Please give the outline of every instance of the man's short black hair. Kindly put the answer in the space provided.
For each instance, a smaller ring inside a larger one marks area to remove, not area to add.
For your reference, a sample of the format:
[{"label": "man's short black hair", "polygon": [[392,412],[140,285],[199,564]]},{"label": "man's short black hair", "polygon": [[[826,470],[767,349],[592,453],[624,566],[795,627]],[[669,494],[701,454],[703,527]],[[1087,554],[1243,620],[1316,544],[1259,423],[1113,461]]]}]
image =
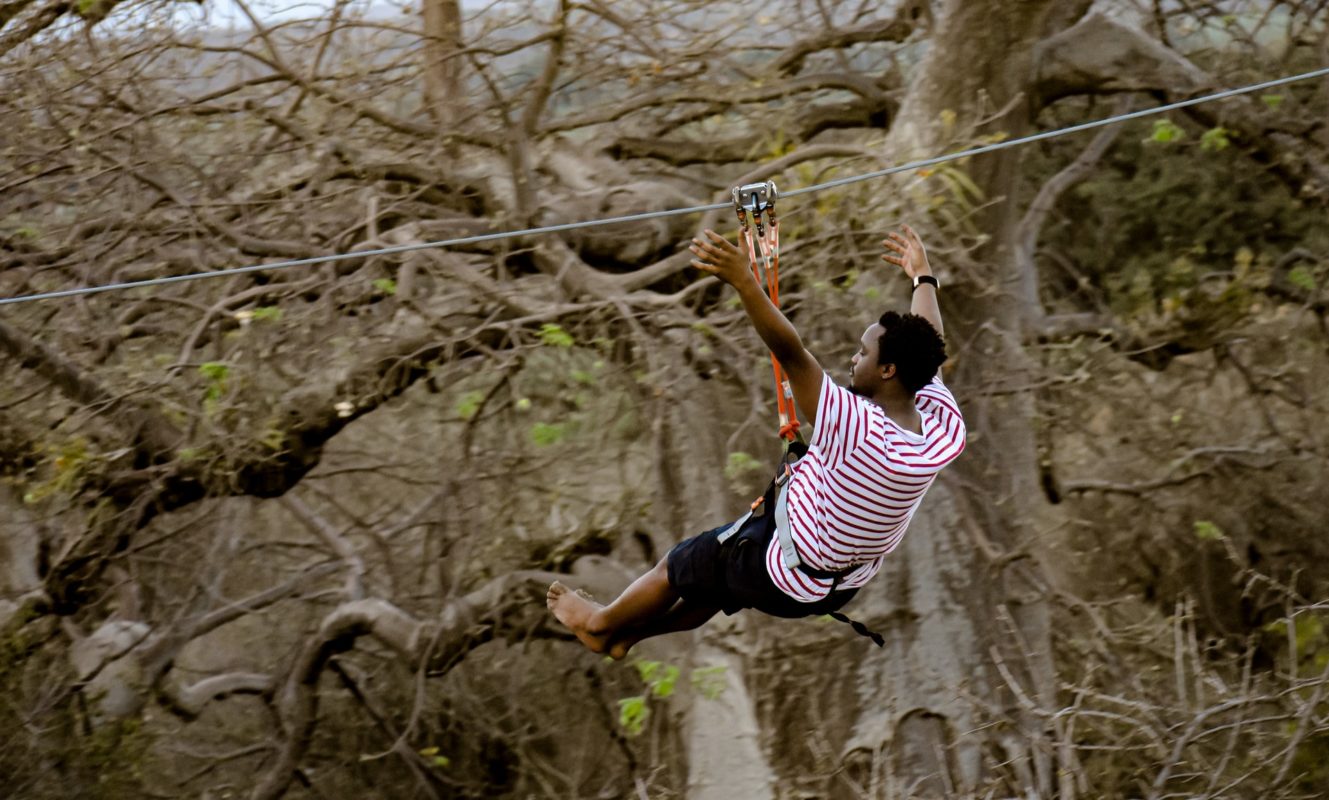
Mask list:
[{"label": "man's short black hair", "polygon": [[878,322],[884,330],[878,342],[878,364],[894,364],[900,384],[908,391],[913,394],[928,384],[946,359],[944,340],[937,330],[923,317],[910,313],[905,314],[889,311],[881,316]]}]

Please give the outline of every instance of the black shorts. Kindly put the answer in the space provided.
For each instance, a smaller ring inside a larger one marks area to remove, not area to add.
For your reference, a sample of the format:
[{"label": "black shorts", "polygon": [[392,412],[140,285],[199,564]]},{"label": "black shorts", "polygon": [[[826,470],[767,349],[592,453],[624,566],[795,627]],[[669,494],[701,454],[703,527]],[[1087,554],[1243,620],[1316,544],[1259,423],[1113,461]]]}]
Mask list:
[{"label": "black shorts", "polygon": [[668,578],[672,587],[687,601],[719,608],[729,615],[748,607],[776,617],[795,618],[824,615],[840,609],[857,593],[857,589],[836,590],[822,600],[808,603],[798,601],[782,591],[773,583],[766,568],[765,557],[774,533],[774,525],[770,514],[750,517],[738,532],[721,545],[717,538],[729,525],[713,529],[678,543],[666,556]]}]

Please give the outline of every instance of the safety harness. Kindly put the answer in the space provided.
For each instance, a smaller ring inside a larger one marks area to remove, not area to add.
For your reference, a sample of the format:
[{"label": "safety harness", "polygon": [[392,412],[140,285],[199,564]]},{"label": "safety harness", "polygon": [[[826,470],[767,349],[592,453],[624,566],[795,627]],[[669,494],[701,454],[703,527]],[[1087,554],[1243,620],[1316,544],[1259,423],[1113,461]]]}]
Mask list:
[{"label": "safety harness", "polygon": [[[772,497],[775,532],[785,568],[796,569],[814,579],[832,581],[831,592],[835,591],[841,581],[862,565],[853,565],[843,570],[832,571],[815,569],[803,563],[793,540],[787,508],[787,496],[795,462],[807,452],[808,448],[801,434],[792,389],[782,365],[772,352],[771,359],[776,389],[780,437],[784,444],[779,472],[767,490],[751,504],[748,512],[718,536],[721,545],[736,534],[748,520],[767,511],[763,506]],[[773,305],[779,308],[779,225],[775,210],[777,191],[773,181],[736,186],[732,192],[735,210],[746,245],[751,269],[759,285],[764,282]],[[851,625],[855,632],[872,639],[879,647],[884,647],[883,637],[843,614],[832,612],[828,616]]]}]

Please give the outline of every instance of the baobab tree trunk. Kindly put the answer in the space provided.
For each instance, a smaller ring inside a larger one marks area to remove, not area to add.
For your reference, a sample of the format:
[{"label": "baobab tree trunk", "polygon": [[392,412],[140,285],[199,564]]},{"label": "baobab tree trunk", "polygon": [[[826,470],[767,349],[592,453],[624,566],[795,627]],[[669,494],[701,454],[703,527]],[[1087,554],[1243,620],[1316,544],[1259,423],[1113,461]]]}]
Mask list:
[{"label": "baobab tree trunk", "polygon": [[[1056,689],[1049,621],[1049,578],[1040,558],[1057,527],[1055,511],[1040,488],[1035,401],[1029,389],[1034,364],[1022,345],[1024,331],[1042,316],[1036,274],[1015,256],[1020,216],[1012,195],[1020,169],[1021,150],[1015,147],[958,165],[978,187],[984,208],[972,219],[981,243],[968,267],[938,260],[953,370],[949,377],[972,431],[967,454],[932,492],[903,545],[861,602],[873,619],[887,620],[888,648],[873,651],[859,666],[859,691],[880,699],[858,721],[845,749],[850,757],[889,754],[887,773],[895,785],[932,795],[966,793],[983,781],[984,749],[1010,768],[1010,779],[1028,796],[1052,797],[1056,772],[1050,747],[1045,747],[1045,712],[1054,706]],[[889,136],[887,150],[893,162],[955,150],[983,136],[1017,137],[1030,132],[1036,113],[1029,85],[1036,43],[1078,19],[1087,3],[952,0],[937,17],[939,25]]]}]

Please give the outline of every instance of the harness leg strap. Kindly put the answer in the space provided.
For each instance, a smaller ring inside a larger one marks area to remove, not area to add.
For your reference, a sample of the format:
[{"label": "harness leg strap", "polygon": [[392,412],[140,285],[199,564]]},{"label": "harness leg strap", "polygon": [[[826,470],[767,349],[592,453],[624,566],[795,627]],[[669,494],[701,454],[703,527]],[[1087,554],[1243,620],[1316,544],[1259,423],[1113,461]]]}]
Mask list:
[{"label": "harness leg strap", "polygon": [[717,542],[723,544],[740,530],[744,524],[753,516],[753,511],[751,509],[725,530],[720,533],[717,537]]},{"label": "harness leg strap", "polygon": [[801,562],[793,541],[787,506],[787,497],[791,481],[786,481],[779,489],[774,509],[776,530],[783,563],[787,569],[796,569],[800,566]]}]

